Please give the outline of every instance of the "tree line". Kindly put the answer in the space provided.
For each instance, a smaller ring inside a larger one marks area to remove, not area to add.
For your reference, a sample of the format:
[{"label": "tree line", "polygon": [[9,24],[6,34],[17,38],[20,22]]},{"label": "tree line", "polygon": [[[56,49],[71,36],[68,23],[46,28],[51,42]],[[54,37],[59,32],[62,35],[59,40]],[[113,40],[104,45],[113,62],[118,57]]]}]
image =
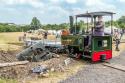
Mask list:
[{"label": "tree line", "polygon": [[[39,18],[34,17],[33,18],[30,24],[28,25],[18,25],[11,23],[0,23],[0,32],[20,32],[25,31],[23,32],[30,30],[44,29],[47,30],[55,30],[66,29],[70,27],[69,24],[69,23],[54,24],[45,24],[47,25],[43,24],[43,26],[38,19]],[[125,29],[125,16],[123,16],[118,19],[119,20],[113,21],[113,26],[117,26],[116,27]],[[82,21],[78,22],[79,26],[84,28],[86,24]],[[110,23],[112,22],[108,21],[104,24],[106,24],[106,26],[110,26]]]},{"label": "tree line", "polygon": [[17,25],[13,23],[0,23],[0,32],[23,32],[21,31],[25,32],[29,30],[45,29],[46,30],[58,30],[68,28],[69,24],[69,23],[54,24],[45,24],[47,25],[44,24],[42,25],[39,20],[35,17],[34,16],[30,24],[28,25]]}]

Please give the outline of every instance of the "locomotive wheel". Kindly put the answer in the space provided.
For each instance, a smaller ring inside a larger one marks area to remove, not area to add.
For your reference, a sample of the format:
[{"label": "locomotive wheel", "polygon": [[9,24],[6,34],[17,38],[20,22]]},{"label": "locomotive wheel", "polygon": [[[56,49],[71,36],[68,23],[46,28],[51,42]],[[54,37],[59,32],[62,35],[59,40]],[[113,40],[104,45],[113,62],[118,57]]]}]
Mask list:
[{"label": "locomotive wheel", "polygon": [[80,53],[78,54],[77,52],[76,59],[80,59],[82,54]]},{"label": "locomotive wheel", "polygon": [[74,58],[73,49],[69,49],[68,51],[68,55],[69,57]]}]

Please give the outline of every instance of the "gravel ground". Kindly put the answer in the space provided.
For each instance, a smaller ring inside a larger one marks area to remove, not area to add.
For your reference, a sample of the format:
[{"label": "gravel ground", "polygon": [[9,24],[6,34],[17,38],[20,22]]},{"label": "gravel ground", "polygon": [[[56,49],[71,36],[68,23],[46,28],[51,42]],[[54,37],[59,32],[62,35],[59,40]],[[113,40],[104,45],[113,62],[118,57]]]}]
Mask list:
[{"label": "gravel ground", "polygon": [[[125,72],[119,70],[104,66],[100,63],[95,63],[97,64],[89,64],[84,68],[81,70],[75,75],[70,77],[65,80],[64,80],[59,83],[125,83]],[[120,54],[121,55],[110,60],[111,63],[114,63],[119,64],[125,66],[125,52],[124,52]]]},{"label": "gravel ground", "polygon": [[120,56],[115,57],[110,60],[111,63],[115,63],[125,66],[125,51],[123,52],[119,55]]},{"label": "gravel ground", "polygon": [[16,57],[16,53],[19,51],[11,51],[7,50],[9,51],[4,51],[0,50],[0,63],[11,62],[17,61]]}]

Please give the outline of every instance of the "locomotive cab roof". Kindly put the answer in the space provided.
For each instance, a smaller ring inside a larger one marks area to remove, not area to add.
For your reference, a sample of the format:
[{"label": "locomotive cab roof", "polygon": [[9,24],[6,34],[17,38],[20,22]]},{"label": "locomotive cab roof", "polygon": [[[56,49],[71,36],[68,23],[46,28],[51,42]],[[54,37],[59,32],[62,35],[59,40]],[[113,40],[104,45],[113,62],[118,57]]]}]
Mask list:
[{"label": "locomotive cab roof", "polygon": [[[113,22],[113,15],[116,13],[104,11],[100,11],[98,12],[88,12],[81,14],[75,15],[75,26],[76,24],[75,29],[75,35],[76,33],[76,28],[77,30],[76,26],[78,25],[77,22],[78,17],[79,18],[83,18],[81,17],[86,18],[87,18],[87,31],[86,31],[88,34],[89,25],[88,21],[89,22],[88,20],[90,20],[90,23],[94,25],[93,27],[91,27],[92,34],[93,36],[93,31],[95,27],[95,25],[97,19],[95,19],[99,16],[107,16],[111,17],[110,20],[111,18],[110,22],[111,21],[110,25],[111,27],[111,34],[113,34],[112,28]],[[91,19],[88,19],[89,17]]]},{"label": "locomotive cab roof", "polygon": [[79,14],[75,16],[78,17],[91,17],[104,16],[111,16],[116,13],[110,12],[100,11],[102,12],[88,12],[84,14]]}]

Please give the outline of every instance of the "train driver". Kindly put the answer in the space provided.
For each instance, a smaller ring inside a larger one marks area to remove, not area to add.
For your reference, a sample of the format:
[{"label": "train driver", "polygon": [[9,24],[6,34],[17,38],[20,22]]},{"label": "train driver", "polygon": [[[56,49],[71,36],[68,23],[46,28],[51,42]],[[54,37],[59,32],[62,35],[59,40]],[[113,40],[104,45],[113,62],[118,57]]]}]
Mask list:
[{"label": "train driver", "polygon": [[98,16],[98,20],[95,25],[94,34],[94,36],[104,36],[104,24],[103,20],[102,22],[103,18],[102,16]]}]

